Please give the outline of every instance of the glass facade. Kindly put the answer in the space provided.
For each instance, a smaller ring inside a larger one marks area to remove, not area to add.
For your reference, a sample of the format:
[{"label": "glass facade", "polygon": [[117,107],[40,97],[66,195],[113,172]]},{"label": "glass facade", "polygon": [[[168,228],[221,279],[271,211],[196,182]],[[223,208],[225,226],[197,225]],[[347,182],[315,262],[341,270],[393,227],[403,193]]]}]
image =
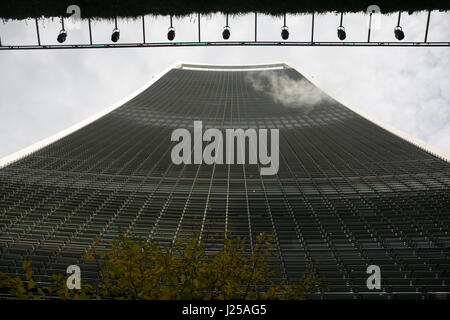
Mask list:
[{"label": "glass facade", "polygon": [[[450,164],[369,121],[331,98],[309,82],[295,69],[286,67],[274,70],[195,70],[187,68],[174,68],[141,93],[110,113],[69,135],[1,169],[0,176],[0,271],[19,272],[23,258],[31,259],[38,275],[44,280],[49,273],[62,272],[71,264],[80,264],[83,279],[95,278],[96,265],[82,260],[81,255],[99,235],[103,245],[116,236],[120,226],[123,231],[168,245],[177,238],[198,233],[207,241],[207,247],[212,253],[219,248],[224,231],[247,237],[251,242],[261,232],[274,234],[277,253],[269,260],[283,280],[296,280],[312,262],[320,275],[329,283],[330,293],[319,293],[318,297],[334,298],[375,297],[374,293],[384,292],[383,297],[421,297],[425,294],[450,291]],[[171,132],[177,128],[193,130],[194,120],[202,120],[204,128],[279,129],[279,174],[260,176],[258,164],[174,165],[171,160]],[[369,291],[366,286],[367,265],[380,265],[383,289]]]}]

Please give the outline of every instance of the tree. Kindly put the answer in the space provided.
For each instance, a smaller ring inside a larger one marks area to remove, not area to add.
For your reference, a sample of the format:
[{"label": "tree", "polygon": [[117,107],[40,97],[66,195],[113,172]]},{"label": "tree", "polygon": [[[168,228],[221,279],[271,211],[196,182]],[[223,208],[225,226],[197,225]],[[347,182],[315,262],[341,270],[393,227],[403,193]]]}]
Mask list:
[{"label": "tree", "polygon": [[122,234],[112,241],[106,250],[98,250],[99,239],[96,240],[92,250],[84,255],[85,259],[102,261],[102,266],[98,274],[98,282],[82,283],[81,289],[69,290],[66,285],[66,277],[60,273],[50,276],[51,286],[37,287],[32,275],[31,261],[25,261],[23,266],[25,273],[24,281],[19,277],[13,277],[8,274],[0,273],[0,288],[7,288],[12,296],[22,299],[37,299],[57,297],[64,299],[225,299],[306,299],[309,294],[322,290],[328,290],[327,285],[312,271],[304,273],[299,280],[290,283],[274,281],[276,273],[268,267],[267,257],[273,254],[275,249],[272,242],[275,237],[263,233],[257,236],[252,248],[247,245],[245,238],[233,237],[229,234],[225,236],[222,248],[215,254],[207,253],[203,240],[196,236],[184,239],[179,239],[171,246],[160,246],[157,242],[142,240]]}]

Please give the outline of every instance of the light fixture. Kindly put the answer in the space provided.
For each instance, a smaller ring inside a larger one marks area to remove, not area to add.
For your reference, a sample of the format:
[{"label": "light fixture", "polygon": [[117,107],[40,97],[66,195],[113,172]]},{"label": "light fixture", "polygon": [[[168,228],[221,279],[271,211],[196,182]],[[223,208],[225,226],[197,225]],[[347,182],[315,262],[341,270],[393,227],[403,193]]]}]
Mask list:
[{"label": "light fixture", "polygon": [[173,27],[172,20],[172,14],[170,17],[170,26],[168,30],[167,37],[169,41],[173,41],[175,37],[175,28]]},{"label": "light fixture", "polygon": [[394,29],[394,33],[397,40],[403,40],[405,37],[405,35],[401,27],[399,26],[398,26]]},{"label": "light fixture", "polygon": [[287,27],[285,25],[283,28],[282,26],[281,36],[283,40],[287,40],[289,37],[289,32]]},{"label": "light fixture", "polygon": [[57,41],[60,43],[62,43],[66,41],[67,35],[67,33],[63,28],[58,35],[57,37]]},{"label": "light fixture", "polygon": [[287,40],[289,38],[289,34],[288,27],[286,25],[286,14],[284,14],[284,24],[282,28],[281,35],[281,36],[283,40]]},{"label": "light fixture", "polygon": [[228,40],[229,39],[231,34],[230,31],[230,27],[226,26],[226,28],[225,26],[222,34],[224,40]]},{"label": "light fixture", "polygon": [[112,42],[116,42],[118,41],[120,37],[120,33],[119,29],[113,29],[112,35],[111,36],[111,40]]},{"label": "light fixture", "polygon": [[120,36],[120,31],[117,27],[117,17],[115,17],[115,27],[112,32],[111,39],[111,41],[115,43],[119,40]]},{"label": "light fixture", "polygon": [[343,26],[339,26],[341,27],[338,27],[337,31],[337,35],[340,40],[344,40],[346,39],[346,35],[345,28]]},{"label": "light fixture", "polygon": [[171,29],[170,27],[167,35],[168,40],[172,41],[173,39],[174,41],[175,35],[175,30],[172,26]]},{"label": "light fixture", "polygon": [[228,14],[226,14],[226,26],[224,28],[222,35],[224,40],[228,40],[229,39],[231,34],[230,29],[230,27],[228,25]]},{"label": "light fixture", "polygon": [[396,39],[399,40],[403,40],[405,37],[405,35],[400,25],[401,13],[401,11],[399,11],[398,21],[397,25],[394,29],[394,34]]},{"label": "light fixture", "polygon": [[346,39],[346,33],[345,29],[342,24],[343,22],[343,13],[341,13],[340,25],[339,26],[337,29],[337,35],[338,37],[341,41]]},{"label": "light fixture", "polygon": [[60,32],[57,37],[57,41],[60,43],[61,43],[65,42],[67,37],[67,33],[64,28],[64,21],[63,17],[61,17],[62,29],[61,28]]}]

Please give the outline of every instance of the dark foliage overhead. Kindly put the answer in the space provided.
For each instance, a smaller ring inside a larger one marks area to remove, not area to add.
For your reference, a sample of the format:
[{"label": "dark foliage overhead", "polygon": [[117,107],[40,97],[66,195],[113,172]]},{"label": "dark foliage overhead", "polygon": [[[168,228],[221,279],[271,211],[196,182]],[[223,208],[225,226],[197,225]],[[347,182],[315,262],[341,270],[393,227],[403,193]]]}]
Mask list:
[{"label": "dark foliage overhead", "polygon": [[378,5],[384,14],[401,10],[411,12],[431,9],[450,10],[450,2],[442,0],[413,0],[409,1],[389,0],[365,1],[347,0],[336,1],[332,0],[286,0],[282,1],[272,0],[237,0],[219,1],[193,0],[189,1],[181,0],[130,0],[124,1],[112,0],[3,0],[0,3],[0,18],[7,19],[22,19],[34,17],[57,17],[65,14],[67,6],[74,4],[80,6],[82,18],[111,18],[115,16],[124,17],[134,17],[151,14],[156,15],[174,15],[181,16],[196,13],[206,14],[220,12],[234,14],[242,14],[254,12],[276,15],[289,13],[334,12],[357,12],[366,11],[368,6],[374,4]]}]

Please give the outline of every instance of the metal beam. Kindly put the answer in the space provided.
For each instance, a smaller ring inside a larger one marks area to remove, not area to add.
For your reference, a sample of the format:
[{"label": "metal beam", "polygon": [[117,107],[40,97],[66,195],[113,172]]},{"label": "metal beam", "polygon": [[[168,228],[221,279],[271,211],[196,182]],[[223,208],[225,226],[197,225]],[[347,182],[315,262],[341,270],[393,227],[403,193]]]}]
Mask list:
[{"label": "metal beam", "polygon": [[287,46],[291,47],[314,46],[341,47],[450,47],[450,42],[333,42],[316,42],[312,43],[308,41],[302,42],[289,42],[267,41],[236,41],[230,42],[226,41],[208,42],[198,42],[169,42],[147,43],[126,43],[104,44],[92,44],[64,45],[32,45],[4,46],[0,47],[0,50],[28,50],[51,49],[79,49],[110,48],[131,48],[154,47],[197,47],[220,46]]},{"label": "metal beam", "polygon": [[93,42],[92,41],[92,33],[91,24],[91,20],[89,17],[88,21],[89,31],[89,36],[90,44],[91,46]]},{"label": "metal beam", "polygon": [[428,34],[429,26],[431,11],[428,11],[428,15],[427,19],[426,28],[424,42],[427,42]]},{"label": "metal beam", "polygon": [[[38,45],[3,45],[0,38],[0,50],[25,50],[48,49],[59,49],[116,48],[149,47],[187,46],[191,47],[198,46],[292,46],[345,46],[349,47],[353,46],[388,47],[446,47],[450,46],[450,42],[427,42],[428,37],[431,11],[428,11],[424,42],[402,42],[385,41],[371,42],[372,11],[369,16],[367,42],[340,42],[328,41],[314,42],[315,30],[315,12],[311,14],[312,18],[311,27],[311,37],[310,41],[298,42],[260,41],[258,41],[258,17],[256,11],[254,14],[254,41],[222,41],[202,42],[201,37],[201,16],[198,12],[198,41],[192,42],[187,41],[171,42],[159,42],[147,43],[146,38],[145,17],[142,15],[142,43],[113,43],[93,44],[92,33],[91,19],[88,19],[89,29],[89,44],[84,43],[68,45],[61,44],[53,45],[46,45],[41,43],[38,18],[35,18],[37,41]],[[173,28],[173,16],[170,14],[170,27]],[[399,13],[397,25],[400,25],[401,11]],[[343,13],[341,13],[340,22],[340,26],[342,26],[343,18]],[[226,25],[228,28],[228,13],[226,16]],[[284,13],[284,27],[286,24],[286,16]],[[115,28],[117,28],[117,18],[115,18]]]},{"label": "metal beam", "polygon": [[36,30],[38,43],[39,47],[41,45],[40,38],[39,27],[38,23],[38,19],[36,17],[35,20]]},{"label": "metal beam", "polygon": [[142,23],[143,39],[143,43],[147,42],[146,41],[145,34],[145,19],[143,15],[142,18]]},{"label": "metal beam", "polygon": [[257,42],[257,14],[255,11],[255,29],[254,36],[255,40],[253,41]]},{"label": "metal beam", "polygon": [[198,42],[201,42],[201,32],[200,17],[200,13],[198,13]]}]

